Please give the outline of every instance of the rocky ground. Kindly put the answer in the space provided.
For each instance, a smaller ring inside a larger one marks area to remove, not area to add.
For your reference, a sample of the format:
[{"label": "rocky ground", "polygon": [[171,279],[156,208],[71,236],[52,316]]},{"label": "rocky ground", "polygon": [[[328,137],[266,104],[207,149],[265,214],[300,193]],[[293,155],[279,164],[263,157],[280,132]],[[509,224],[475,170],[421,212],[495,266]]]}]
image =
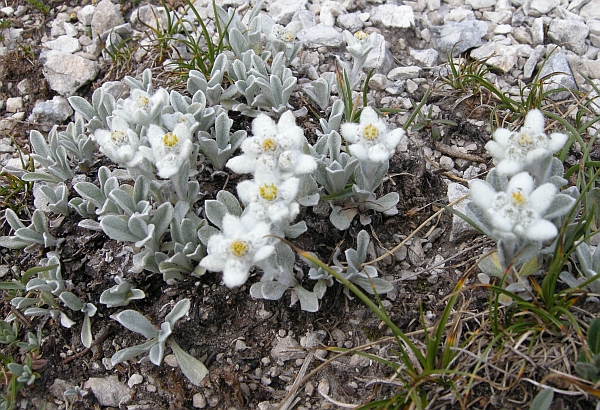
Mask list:
[{"label": "rocky ground", "polygon": [[[133,360],[113,367],[108,360],[117,349],[140,341],[107,317],[115,311],[101,307],[91,327],[97,343],[90,349],[83,349],[77,332],[47,321],[33,323],[43,330],[42,356],[47,362],[33,386],[24,389],[20,408],[65,409],[64,390],[77,385],[91,392],[70,408],[175,409],[179,408],[260,409],[327,409],[346,403],[354,405],[391,395],[397,387],[388,378],[392,370],[363,356],[349,355],[328,364],[287,399],[286,394],[306,374],[334,354],[314,347],[333,346],[353,348],[389,335],[382,323],[356,299],[348,300],[339,284],[326,294],[318,313],[304,313],[285,296],[278,302],[251,299],[248,285],[231,291],[220,284],[220,276],[212,274],[169,287],[157,277],[129,271],[131,254],[101,234],[79,228],[77,217],[52,220],[53,232],[66,239],[60,251],[67,275],[78,292],[95,301],[103,290],[113,285],[112,275],[121,274],[135,281],[148,297],[133,306],[151,318],[159,316],[172,299],[186,296],[194,302],[189,319],[176,327],[176,336],[183,348],[204,362],[211,372],[201,387],[192,386],[180,373],[173,355],[168,355],[161,367]],[[489,80],[500,90],[518,98],[520,87],[534,78],[554,74],[551,85],[593,92],[585,77],[594,83],[600,79],[600,0],[460,0],[372,1],[266,0],[263,8],[281,25],[297,18],[306,28],[297,35],[305,46],[292,65],[301,85],[335,69],[336,58],[346,58],[341,30],[375,32],[379,39],[366,64],[376,72],[369,82],[369,101],[379,108],[401,108],[387,118],[400,127],[429,87],[441,85],[440,77],[448,74],[445,62],[450,51],[470,60],[488,57]],[[166,26],[164,10],[141,2],[69,0],[42,1],[6,0],[0,9],[2,41],[0,50],[0,164],[8,169],[21,168],[20,153],[29,154],[28,134],[32,128],[46,132],[55,124],[63,127],[75,117],[65,97],[80,95],[88,98],[100,86],[118,97],[129,91],[120,81],[125,75],[138,76],[144,68],[151,68],[158,84],[171,85],[174,78],[165,70],[152,45],[149,27]],[[452,121],[438,126],[440,138],[431,137],[436,125],[423,116],[421,130],[413,129],[394,157],[384,190],[399,192],[398,216],[376,218],[368,229],[375,240],[369,250],[370,257],[386,256],[375,266],[396,288],[382,299],[394,322],[407,333],[420,329],[418,305],[422,303],[426,323],[434,323],[444,306],[442,299],[492,242],[475,234],[463,221],[446,213],[426,224],[406,245],[387,253],[438,210],[436,202],[451,202],[467,193],[466,182],[486,172],[492,164],[483,147],[489,139],[489,113],[497,101],[485,93],[475,96],[467,90],[438,89],[428,103],[432,119]],[[309,231],[295,243],[327,260],[335,247],[353,244],[360,225],[343,232],[335,231],[321,215],[304,210]],[[507,391],[477,382],[472,392],[471,408],[524,408],[538,389],[523,381]],[[1,249],[0,276],[8,281],[12,266],[32,267],[39,256]],[[461,308],[475,315],[486,310],[487,292],[467,292]],[[371,345],[369,353],[394,358],[395,352],[386,341]],[[561,403],[566,408],[593,408],[592,400],[577,396]],[[297,120],[310,137],[319,120],[311,114]],[[450,397],[435,397],[430,408],[460,408]],[[103,51],[109,29],[124,41],[110,52]],[[218,5],[249,9],[246,0],[217,0]],[[33,196],[23,199],[20,215],[24,218],[33,211]],[[202,185],[207,192],[224,185],[225,179],[207,180]],[[206,0],[195,1],[201,16],[213,16]],[[554,103],[559,109],[569,110],[569,92]],[[475,316],[465,320],[465,332],[477,328]],[[295,109],[307,104],[299,92],[294,101]],[[184,1],[166,1],[171,10],[183,6]],[[578,152],[572,151],[566,161],[575,164]],[[10,313],[10,305],[2,304],[3,314]],[[7,236],[9,227],[5,222],[1,234]]]}]

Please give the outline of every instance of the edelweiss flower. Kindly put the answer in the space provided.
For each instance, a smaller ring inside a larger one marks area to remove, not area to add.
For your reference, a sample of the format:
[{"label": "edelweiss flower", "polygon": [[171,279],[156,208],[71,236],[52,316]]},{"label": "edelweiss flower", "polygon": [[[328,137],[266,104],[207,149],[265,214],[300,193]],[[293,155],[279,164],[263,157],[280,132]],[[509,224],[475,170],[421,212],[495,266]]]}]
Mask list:
[{"label": "edelweiss flower", "polygon": [[132,130],[124,119],[117,117],[113,117],[111,123],[111,130],[97,129],[94,133],[95,138],[100,146],[100,151],[114,162],[127,167],[134,167],[140,164],[144,158],[143,154],[138,149],[140,142],[136,133]]},{"label": "edelweiss flower", "polygon": [[281,117],[277,124],[268,116],[261,114],[254,119],[252,125],[253,137],[248,138],[242,143],[241,148],[244,154],[230,159],[226,165],[233,171],[239,174],[260,172],[263,170],[267,172],[275,170],[281,167],[282,172],[293,175],[299,175],[312,172],[316,169],[316,161],[309,155],[304,154],[300,151],[305,140],[302,129],[295,124],[295,119],[291,111],[286,111]]},{"label": "edelweiss flower", "polygon": [[277,225],[290,222],[299,214],[299,204],[295,201],[299,187],[299,179],[292,177],[281,181],[272,173],[269,175],[257,175],[254,181],[248,180],[240,182],[237,186],[237,191],[240,199],[247,207],[246,214],[252,214],[257,221],[265,220],[270,221]]},{"label": "edelweiss flower", "polygon": [[176,125],[183,123],[191,130],[197,122],[195,118],[192,114],[188,113],[184,114],[180,112],[175,112],[171,114],[163,114],[161,117],[164,125],[168,130],[173,131]]},{"label": "edelweiss flower", "polygon": [[544,115],[537,109],[529,112],[526,117],[524,124],[518,132],[512,132],[504,128],[500,128],[495,131],[493,135],[494,140],[487,143],[485,147],[492,156],[499,162],[496,167],[499,173],[506,175],[513,175],[535,164],[545,157],[553,154],[563,147],[568,138],[565,134],[559,133],[552,133],[548,138],[544,132]]},{"label": "edelweiss flower", "polygon": [[162,128],[152,124],[148,129],[147,135],[152,148],[150,151],[146,146],[141,148],[150,161],[154,163],[158,170],[158,175],[162,178],[169,178],[176,175],[184,161],[189,158],[193,148],[190,132],[185,123],[180,123],[174,127],[173,131],[167,132]]},{"label": "edelweiss flower", "polygon": [[153,122],[155,118],[159,115],[163,107],[168,104],[169,99],[169,95],[166,90],[161,88],[155,92],[152,96],[146,92],[139,89],[134,89],[129,97],[121,102],[120,107],[113,112],[113,114],[122,118],[131,123],[147,126]]},{"label": "edelweiss flower", "polygon": [[366,57],[375,45],[376,39],[376,35],[370,35],[364,32],[359,30],[353,36],[349,31],[345,30],[343,34],[347,44],[346,50],[354,57],[360,59]]},{"label": "edelweiss flower", "polygon": [[546,183],[535,189],[533,178],[526,172],[521,172],[510,179],[505,192],[496,192],[487,182],[480,180],[470,180],[471,199],[488,217],[490,223],[500,235],[510,233],[519,237],[535,241],[544,241],[554,238],[558,232],[554,224],[543,218],[544,213],[551,205],[557,193],[557,187],[551,183]]},{"label": "edelweiss flower", "polygon": [[249,271],[254,265],[270,256],[274,251],[274,247],[267,244],[268,240],[265,236],[270,234],[270,228],[267,223],[248,220],[234,216],[230,214],[226,214],[223,219],[222,233],[212,236],[209,240],[207,248],[208,255],[203,258],[199,265],[211,271],[223,271],[223,280],[229,288],[243,285],[249,277]]},{"label": "edelweiss flower", "polygon": [[362,111],[359,124],[351,123],[344,123],[341,127],[341,133],[344,138],[353,145],[349,146],[350,153],[363,162],[383,163],[393,156],[396,148],[402,138],[405,134],[404,130],[400,128],[387,132],[387,126],[384,120],[379,118],[376,112],[371,107],[365,107]]},{"label": "edelweiss flower", "polygon": [[277,40],[281,41],[285,44],[287,48],[293,47],[295,42],[297,33],[302,29],[302,23],[299,21],[292,21],[284,27],[278,24],[274,24],[267,38],[272,41]]}]

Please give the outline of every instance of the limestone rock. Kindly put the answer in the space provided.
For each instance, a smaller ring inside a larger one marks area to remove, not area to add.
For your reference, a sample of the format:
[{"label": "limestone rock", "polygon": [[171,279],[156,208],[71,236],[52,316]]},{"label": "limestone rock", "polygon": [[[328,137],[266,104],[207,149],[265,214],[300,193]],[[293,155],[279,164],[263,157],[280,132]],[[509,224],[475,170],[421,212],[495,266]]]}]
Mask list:
[{"label": "limestone rock", "polygon": [[471,57],[475,59],[480,59],[490,57],[486,62],[487,65],[495,67],[506,73],[515,68],[518,60],[518,49],[514,46],[508,46],[495,42],[489,42],[471,51]]},{"label": "limestone rock", "polygon": [[474,9],[476,10],[484,8],[492,7],[496,4],[496,0],[466,0],[465,3],[470,6]]},{"label": "limestone rock", "polygon": [[35,105],[29,118],[29,121],[34,123],[54,125],[55,124],[60,124],[67,120],[73,114],[73,110],[65,97],[56,96],[51,100],[40,102]]},{"label": "limestone rock", "polygon": [[422,64],[426,67],[431,67],[436,66],[439,55],[438,51],[434,49],[428,49],[422,50],[410,49],[410,55],[413,59]]},{"label": "limestone rock", "polygon": [[372,11],[371,20],[374,24],[381,24],[386,27],[401,28],[409,28],[415,26],[415,18],[412,7],[406,5],[398,6],[390,4],[385,4],[377,7]]},{"label": "limestone rock", "polygon": [[579,55],[584,55],[588,47],[584,42],[589,33],[589,29],[585,23],[576,20],[552,19],[548,29],[548,37],[555,42],[559,44],[564,43],[564,46]]},{"label": "limestone rock", "polygon": [[66,53],[74,53],[81,50],[81,45],[77,39],[69,36],[65,34],[58,37],[57,39],[44,43],[44,46],[49,49],[58,51]]},{"label": "limestone rock", "polygon": [[307,0],[275,0],[270,3],[268,8],[269,14],[277,24],[287,25],[291,20],[294,14],[298,11],[306,9],[307,4]]},{"label": "limestone rock", "polygon": [[145,31],[153,28],[157,28],[161,30],[167,29],[168,20],[167,15],[167,10],[163,7],[158,7],[150,5],[143,5],[133,12],[130,18],[131,26],[135,29],[141,31]]},{"label": "limestone rock", "polygon": [[45,61],[43,65],[43,74],[47,81],[51,89],[64,96],[71,95],[79,88],[95,79],[100,70],[98,63],[84,58],[77,55],[52,50],[42,53],[41,59]]},{"label": "limestone rock", "polygon": [[315,26],[301,31],[297,35],[298,39],[304,42],[305,47],[310,48],[316,48],[324,46],[327,47],[338,47],[342,45],[343,39],[343,35],[333,27],[320,23]]},{"label": "limestone rock", "polygon": [[104,378],[91,378],[85,382],[84,387],[86,389],[90,389],[98,401],[101,406],[108,406],[118,408],[123,404],[125,404],[130,401],[133,395],[133,391],[128,387],[119,381],[117,376],[111,376]]},{"label": "limestone rock", "polygon": [[96,37],[116,26],[123,24],[125,21],[118,7],[109,0],[102,0],[97,6],[92,18],[91,24],[92,32],[92,37]]},{"label": "limestone rock", "polygon": [[472,48],[482,45],[482,38],[487,32],[488,27],[485,22],[474,20],[469,20],[461,22],[448,22],[441,26],[432,26],[431,29],[433,36],[434,47],[444,56],[453,49],[453,55],[456,56]]},{"label": "limestone rock", "polygon": [[81,9],[81,10],[77,12],[77,17],[79,22],[86,26],[90,26],[92,22],[92,18],[96,8],[92,5],[86,5],[86,6]]},{"label": "limestone rock", "polygon": [[[452,225],[450,239],[452,242],[456,242],[476,234],[479,232],[457,215],[453,215],[452,220]],[[448,184],[448,189],[447,194],[449,202],[452,202],[469,193],[469,189],[461,184],[452,182]],[[452,206],[454,209],[464,214],[465,214],[467,210],[466,206],[468,202],[468,198]]]},{"label": "limestone rock", "polygon": [[[577,89],[576,83],[573,77],[571,69],[565,53],[555,52],[550,57],[540,72],[540,78],[554,73],[558,73],[552,76],[546,85],[545,90],[549,90],[563,87],[573,89]],[[562,92],[550,94],[550,98],[554,100],[561,100],[570,97],[570,93],[566,91]]]}]

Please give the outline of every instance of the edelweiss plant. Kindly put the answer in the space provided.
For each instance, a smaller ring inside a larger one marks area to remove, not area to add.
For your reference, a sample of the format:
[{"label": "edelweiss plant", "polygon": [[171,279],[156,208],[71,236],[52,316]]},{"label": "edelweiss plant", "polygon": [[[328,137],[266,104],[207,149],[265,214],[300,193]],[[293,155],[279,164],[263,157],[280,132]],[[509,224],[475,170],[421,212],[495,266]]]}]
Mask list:
[{"label": "edelweiss plant", "polygon": [[[490,171],[485,181],[472,179],[469,184],[472,203],[468,204],[469,215],[484,232],[498,242],[498,251],[479,264],[484,273],[480,275],[480,281],[489,282],[489,276],[500,277],[507,290],[518,293],[527,300],[530,296],[526,293],[531,290],[527,282],[522,280],[523,276],[537,273],[539,269],[539,252],[556,236],[563,217],[572,209],[579,194],[574,189],[559,192],[566,182],[563,177],[562,163],[552,155],[567,141],[567,135],[554,133],[548,138],[544,132],[544,117],[538,109],[527,113],[524,125],[518,133],[500,128],[494,134],[494,140],[485,145],[491,155],[499,161],[497,167]],[[542,252],[551,252],[549,248]]]}]

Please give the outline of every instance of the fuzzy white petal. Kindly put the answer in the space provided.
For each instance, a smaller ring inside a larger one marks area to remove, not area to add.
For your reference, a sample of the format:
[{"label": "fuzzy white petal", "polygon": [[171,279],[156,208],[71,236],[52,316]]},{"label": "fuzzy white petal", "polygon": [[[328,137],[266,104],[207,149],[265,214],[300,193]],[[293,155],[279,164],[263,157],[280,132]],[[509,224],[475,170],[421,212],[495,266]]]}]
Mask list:
[{"label": "fuzzy white petal", "polygon": [[557,189],[555,185],[551,183],[547,183],[542,185],[533,191],[529,196],[529,200],[528,207],[534,210],[540,214],[542,214],[546,211],[553,201],[557,193]]},{"label": "fuzzy white petal", "polygon": [[544,219],[538,219],[530,224],[529,226],[524,229],[524,235],[529,239],[535,241],[544,241],[552,239],[559,233],[555,225],[549,221]]},{"label": "fuzzy white petal", "polygon": [[512,134],[513,133],[509,130],[504,128],[499,128],[494,132],[493,137],[496,142],[501,146],[505,147],[507,146],[509,142],[509,138]]},{"label": "fuzzy white petal", "polygon": [[519,162],[507,159],[504,159],[498,163],[496,167],[497,171],[502,175],[512,175],[517,173],[523,170],[524,164]]},{"label": "fuzzy white petal", "polygon": [[349,150],[352,155],[353,155],[361,161],[369,161],[369,154],[366,148],[361,144],[353,144],[349,146]]},{"label": "fuzzy white petal", "polygon": [[340,132],[343,137],[346,141],[354,144],[360,142],[360,137],[358,133],[359,125],[354,123],[343,123],[340,128]]},{"label": "fuzzy white petal", "polygon": [[470,196],[472,201],[481,209],[486,209],[490,206],[492,199],[496,196],[496,191],[486,182],[482,180],[478,179],[473,180],[469,181]]},{"label": "fuzzy white petal", "polygon": [[526,115],[524,123],[524,127],[528,128],[535,134],[540,134],[544,133],[544,124],[545,120],[543,115],[540,110],[534,109]]},{"label": "fuzzy white petal", "polygon": [[210,271],[217,272],[222,271],[225,265],[225,259],[219,255],[211,255],[209,254],[203,258],[200,262],[200,266]]},{"label": "fuzzy white petal", "polygon": [[527,196],[532,192],[535,186],[532,176],[526,172],[522,172],[513,176],[510,180],[507,187],[506,191],[510,193],[515,191],[520,190]]},{"label": "fuzzy white petal", "polygon": [[549,137],[548,146],[548,150],[554,153],[558,151],[563,148],[568,139],[568,136],[564,134],[560,133],[552,133]]}]

